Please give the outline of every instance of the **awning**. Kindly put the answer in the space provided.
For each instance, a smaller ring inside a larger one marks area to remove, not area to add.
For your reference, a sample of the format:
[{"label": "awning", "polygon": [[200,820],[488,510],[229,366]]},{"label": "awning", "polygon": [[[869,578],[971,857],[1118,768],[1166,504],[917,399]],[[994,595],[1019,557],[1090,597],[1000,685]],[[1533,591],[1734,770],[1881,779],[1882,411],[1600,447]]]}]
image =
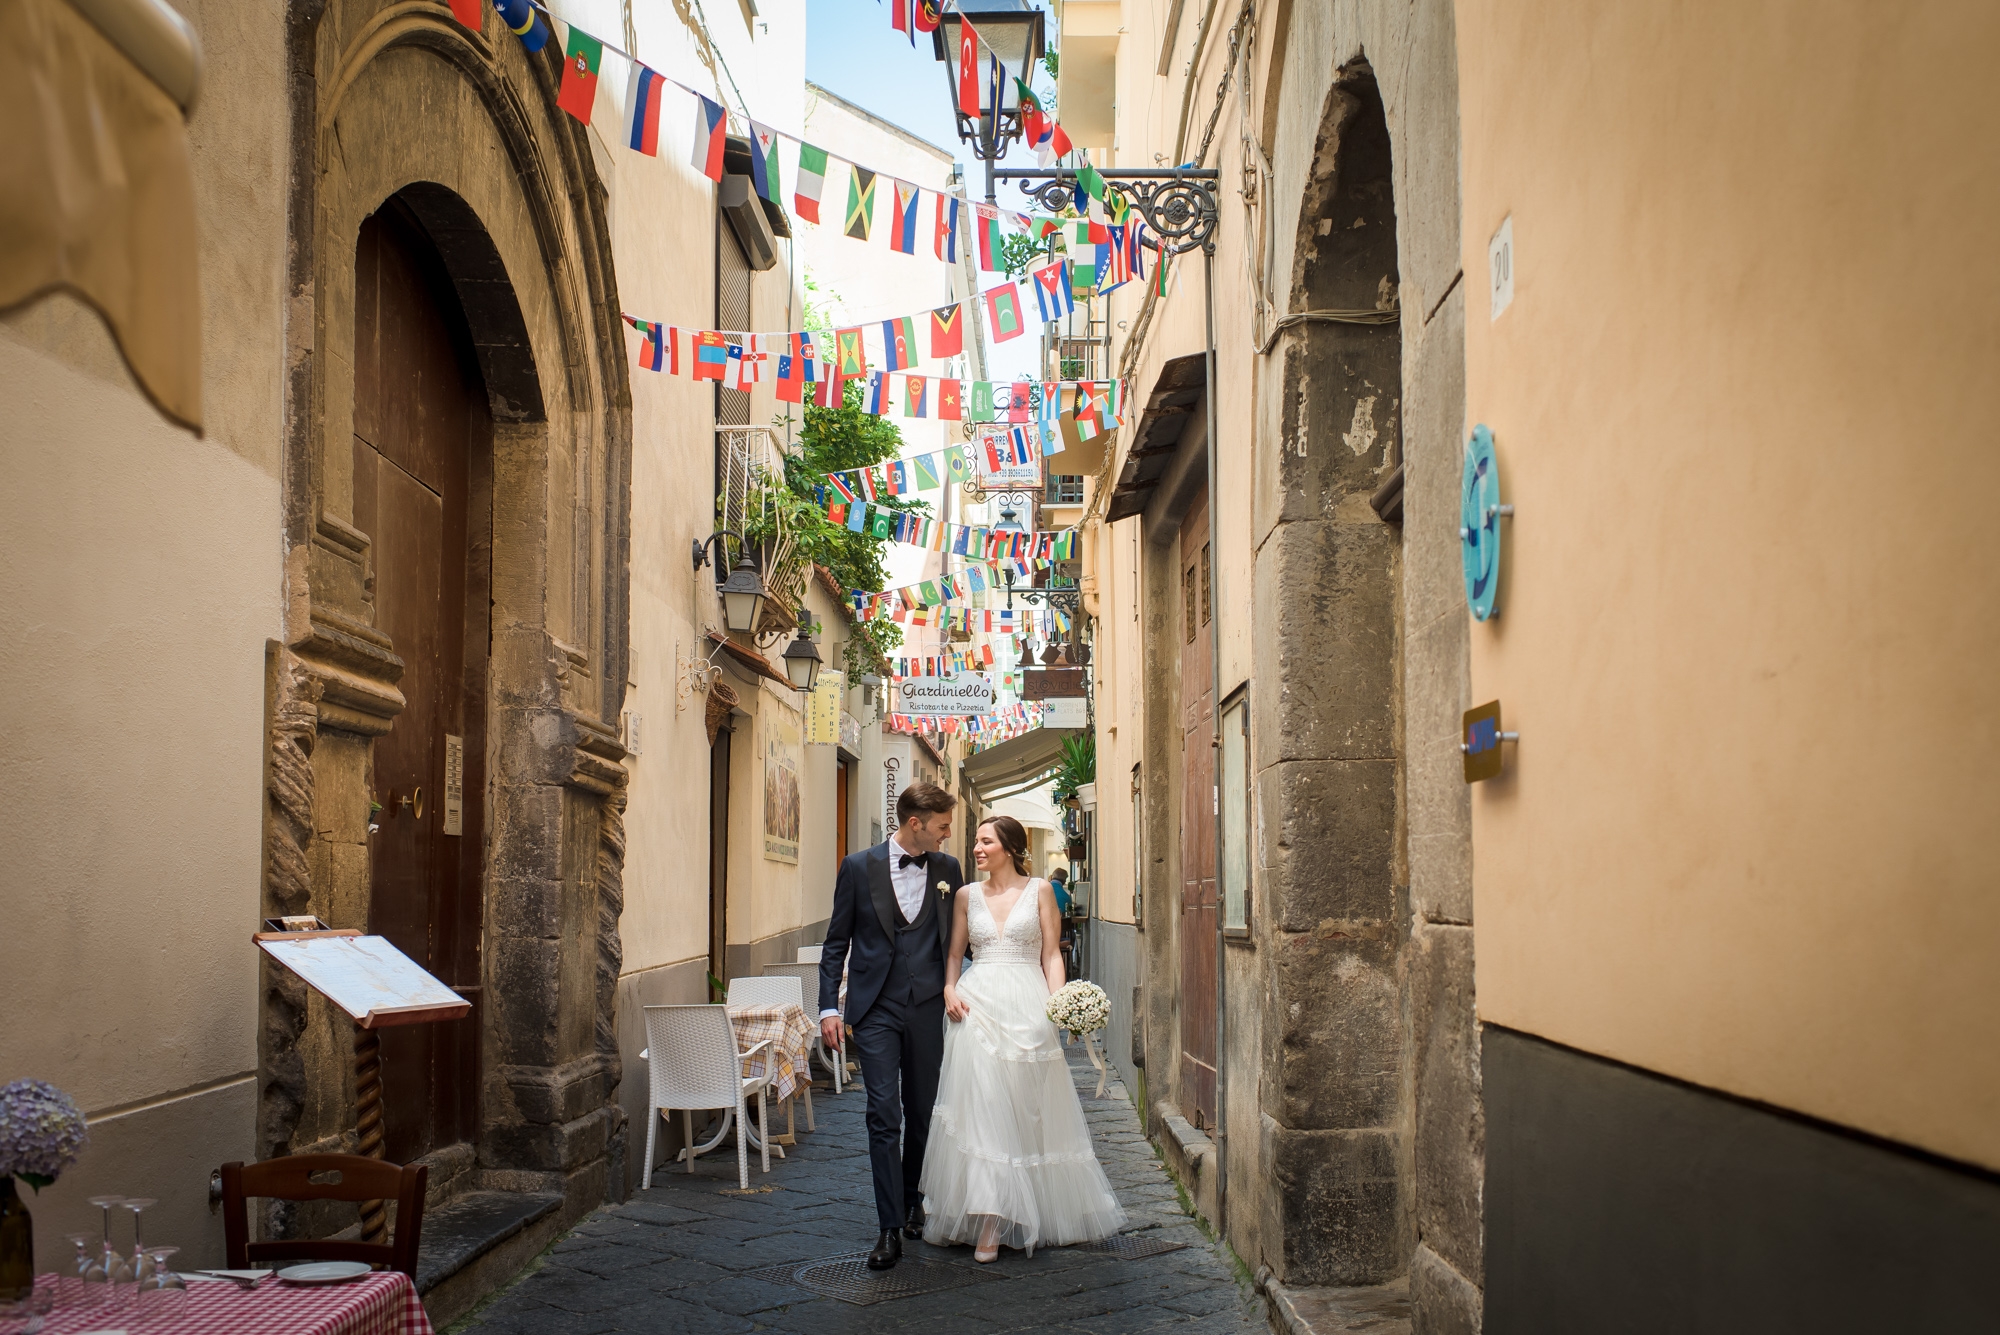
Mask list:
[{"label": "awning", "polygon": [[961,779],[987,803],[1036,786],[1048,779],[1060,763],[1063,741],[1082,734],[1080,729],[1037,728],[969,757],[961,766]]},{"label": "awning", "polygon": [[1132,435],[1106,509],[1107,523],[1141,514],[1180,444],[1182,435],[1206,388],[1206,353],[1195,353],[1167,360],[1161,368]]}]

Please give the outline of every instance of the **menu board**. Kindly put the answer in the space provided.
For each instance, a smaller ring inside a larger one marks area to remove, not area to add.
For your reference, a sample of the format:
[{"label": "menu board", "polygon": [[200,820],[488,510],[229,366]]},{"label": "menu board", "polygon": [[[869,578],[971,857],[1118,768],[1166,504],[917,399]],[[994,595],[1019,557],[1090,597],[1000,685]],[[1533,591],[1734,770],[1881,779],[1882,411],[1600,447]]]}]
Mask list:
[{"label": "menu board", "polygon": [[461,1018],[470,1012],[472,1004],[416,964],[384,938],[346,931],[294,933],[256,932],[255,943],[274,959],[287,967],[366,1029]]}]

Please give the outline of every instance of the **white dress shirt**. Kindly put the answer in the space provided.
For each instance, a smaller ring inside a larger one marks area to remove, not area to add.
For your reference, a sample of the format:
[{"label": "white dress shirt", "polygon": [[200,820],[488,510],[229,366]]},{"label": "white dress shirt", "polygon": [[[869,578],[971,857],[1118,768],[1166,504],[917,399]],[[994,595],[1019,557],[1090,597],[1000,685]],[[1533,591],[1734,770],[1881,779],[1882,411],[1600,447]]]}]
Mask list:
[{"label": "white dress shirt", "polygon": [[[905,921],[913,923],[922,911],[925,896],[933,880],[930,866],[913,863],[907,866],[900,865],[902,857],[908,853],[892,835],[888,842],[888,858],[892,888]],[[821,1019],[841,1014],[839,1009],[826,1009],[821,1012]]]}]

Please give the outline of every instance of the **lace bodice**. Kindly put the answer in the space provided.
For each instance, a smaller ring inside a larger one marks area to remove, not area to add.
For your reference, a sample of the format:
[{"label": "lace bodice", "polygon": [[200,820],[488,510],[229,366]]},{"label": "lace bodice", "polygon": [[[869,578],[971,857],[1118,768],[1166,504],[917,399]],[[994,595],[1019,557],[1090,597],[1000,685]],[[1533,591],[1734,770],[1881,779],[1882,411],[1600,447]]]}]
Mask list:
[{"label": "lace bodice", "polygon": [[999,963],[1024,964],[1040,968],[1042,954],[1042,936],[1039,911],[1041,881],[1031,881],[1017,899],[1005,923],[998,922],[987,906],[983,889],[976,883],[965,887],[971,894],[968,910],[968,933],[975,963]]}]

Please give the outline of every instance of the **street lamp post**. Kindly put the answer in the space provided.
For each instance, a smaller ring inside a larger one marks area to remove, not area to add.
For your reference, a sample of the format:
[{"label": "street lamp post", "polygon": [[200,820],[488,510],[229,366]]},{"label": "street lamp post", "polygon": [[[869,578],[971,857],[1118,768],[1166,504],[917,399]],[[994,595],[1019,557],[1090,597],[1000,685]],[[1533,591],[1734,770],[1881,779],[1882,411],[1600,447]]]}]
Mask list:
[{"label": "street lamp post", "polygon": [[[1044,51],[1044,14],[1024,0],[960,0],[942,16],[933,34],[935,57],[944,65],[959,136],[986,167],[986,203],[995,204],[995,163],[1022,134],[1018,89],[1005,76],[996,83],[989,75],[993,58],[1027,82]],[[976,120],[958,105],[959,72],[964,43],[971,40],[980,93],[979,113]],[[971,32],[965,31],[965,20],[970,20]]]}]

